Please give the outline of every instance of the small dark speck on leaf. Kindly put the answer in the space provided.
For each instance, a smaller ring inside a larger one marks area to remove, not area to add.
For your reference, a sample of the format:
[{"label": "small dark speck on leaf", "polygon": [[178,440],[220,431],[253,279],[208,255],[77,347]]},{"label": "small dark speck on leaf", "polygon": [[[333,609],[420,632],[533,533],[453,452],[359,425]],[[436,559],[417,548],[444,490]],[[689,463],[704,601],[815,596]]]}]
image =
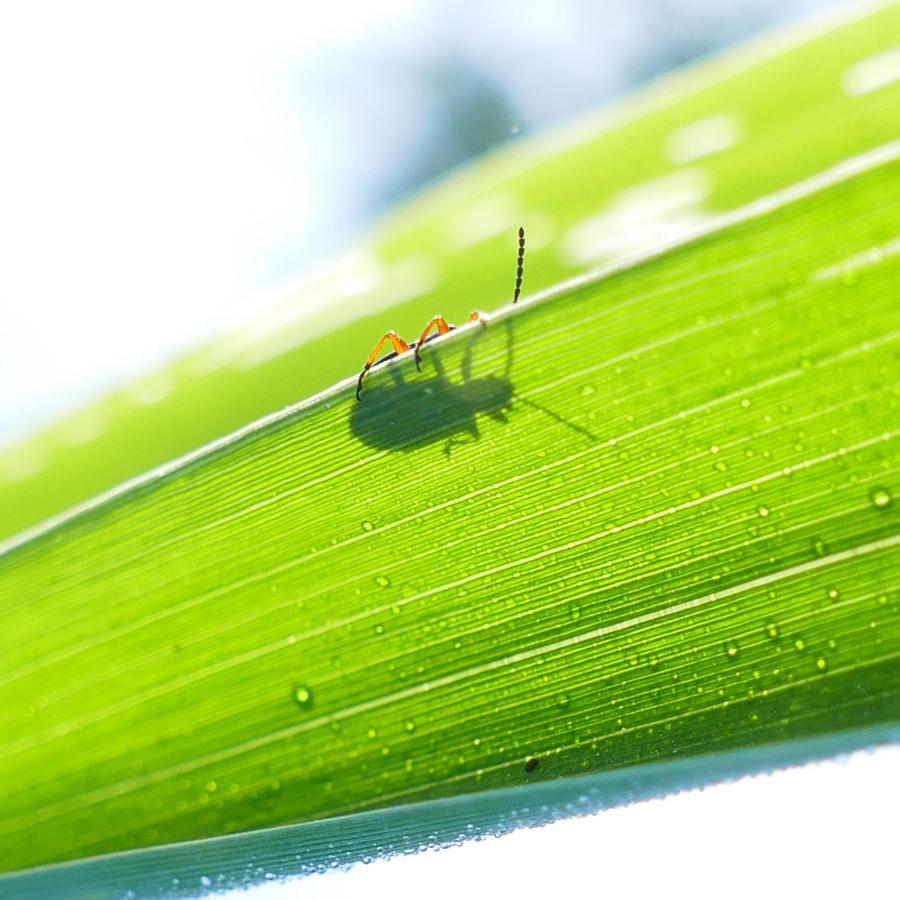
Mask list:
[{"label": "small dark speck on leaf", "polygon": [[525,769],[526,773],[531,773],[536,769],[539,764],[539,760],[534,757],[529,757],[525,763]]}]

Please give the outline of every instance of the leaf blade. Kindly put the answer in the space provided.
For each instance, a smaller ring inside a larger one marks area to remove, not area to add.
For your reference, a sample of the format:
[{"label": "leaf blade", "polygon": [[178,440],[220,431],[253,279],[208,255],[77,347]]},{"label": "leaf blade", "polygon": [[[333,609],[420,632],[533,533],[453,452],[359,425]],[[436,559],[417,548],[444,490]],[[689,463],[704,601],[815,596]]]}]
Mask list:
[{"label": "leaf blade", "polygon": [[[890,255],[820,275],[893,240],[899,164],[895,147],[877,159],[666,253],[428,346],[421,376],[409,360],[372,371],[362,403],[353,402],[351,386],[189,461],[7,552],[0,575],[0,606],[5,614],[0,732],[0,771],[12,787],[1,800],[0,845],[10,866],[221,832],[713,749],[888,721],[898,717],[897,504],[876,505],[872,490],[898,496],[896,355],[900,333],[894,289],[900,256]],[[491,417],[510,384],[515,399],[503,417]],[[533,776],[523,770],[528,756],[541,760]]]}]

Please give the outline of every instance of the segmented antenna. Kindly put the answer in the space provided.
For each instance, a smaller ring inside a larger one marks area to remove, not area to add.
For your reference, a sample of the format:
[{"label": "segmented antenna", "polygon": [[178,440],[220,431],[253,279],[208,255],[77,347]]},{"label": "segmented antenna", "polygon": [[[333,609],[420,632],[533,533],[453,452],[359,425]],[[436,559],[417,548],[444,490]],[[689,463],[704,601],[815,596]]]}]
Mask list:
[{"label": "segmented antenna", "polygon": [[513,303],[516,303],[520,295],[523,277],[525,246],[525,232],[523,227],[518,228],[518,246],[517,271]]}]

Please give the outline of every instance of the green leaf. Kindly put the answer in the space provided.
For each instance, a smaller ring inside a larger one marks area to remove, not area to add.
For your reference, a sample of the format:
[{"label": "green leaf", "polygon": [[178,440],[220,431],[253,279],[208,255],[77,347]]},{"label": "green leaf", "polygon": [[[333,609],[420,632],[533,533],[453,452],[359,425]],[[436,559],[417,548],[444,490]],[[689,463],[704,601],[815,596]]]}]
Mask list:
[{"label": "green leaf", "polygon": [[389,328],[414,335],[436,311],[460,322],[474,306],[492,311],[512,297],[510,237],[521,223],[530,229],[526,288],[532,292],[634,249],[644,248],[683,226],[701,224],[897,137],[900,80],[865,91],[864,66],[895,46],[900,27],[900,4],[856,10],[826,27],[802,27],[664,80],[616,109],[591,116],[553,134],[514,143],[481,164],[466,169],[390,217],[358,251],[299,286],[294,296],[223,338],[69,416],[24,443],[0,453],[0,538],[11,534],[268,413],[319,391],[358,369],[377,336]]},{"label": "green leaf", "polygon": [[472,797],[443,799],[319,821],[103,856],[0,877],[0,891],[21,900],[63,896],[70,900],[128,896],[149,897],[196,896],[229,889],[239,889],[291,877],[331,871],[334,867],[491,836],[667,795],[773,769],[807,763],[850,751],[900,740],[900,728],[880,726],[813,738],[658,763],[480,793]]},{"label": "green leaf", "polygon": [[900,145],[895,142],[752,208],[691,241],[561,288],[426,346],[421,374],[408,357],[372,370],[357,404],[354,380],[146,477],[6,548],[1,560],[0,859],[10,868],[672,758],[893,721],[900,715],[898,349]]}]

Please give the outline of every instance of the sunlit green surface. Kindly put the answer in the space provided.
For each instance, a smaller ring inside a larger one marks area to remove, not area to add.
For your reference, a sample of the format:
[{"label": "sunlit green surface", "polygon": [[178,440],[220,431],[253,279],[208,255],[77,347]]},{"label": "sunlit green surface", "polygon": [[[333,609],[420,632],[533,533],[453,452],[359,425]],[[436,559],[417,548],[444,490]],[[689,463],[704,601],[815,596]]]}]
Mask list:
[{"label": "sunlit green surface", "polygon": [[421,375],[410,360],[373,370],[359,405],[346,387],[109,500],[0,558],[0,784],[0,859],[7,868],[326,815],[896,720],[900,714],[900,416],[897,215],[900,198],[900,150],[895,144],[851,170],[845,167],[803,196],[606,278],[578,285],[427,347]]},{"label": "sunlit green surface", "polygon": [[[72,900],[97,900],[101,898],[198,896],[228,889],[245,889],[283,879],[329,871],[334,867],[485,837],[666,795],[780,767],[796,765],[863,748],[900,740],[900,727],[875,726],[809,739],[792,741],[544,782],[533,782],[509,789],[481,792],[477,795],[429,801],[366,813],[98,857],[0,877],[0,896],[10,895],[20,900],[63,896]],[[302,884],[294,889],[303,894]]]},{"label": "sunlit green surface", "polygon": [[[525,287],[534,290],[734,208],[900,135],[900,81],[867,90],[858,65],[895,46],[900,29],[900,6],[894,4],[798,43],[763,41],[762,48],[714,63],[655,87],[618,110],[537,142],[522,141],[446,183],[385,223],[363,251],[297,291],[296,296],[244,329],[71,417],[30,442],[0,456],[0,535],[7,535],[282,406],[300,400],[357,370],[376,337],[390,326],[411,337],[438,310],[459,321],[474,307],[492,310],[510,297],[512,277],[511,239],[519,223],[529,226],[530,246]],[[608,215],[606,231],[586,241],[577,224],[602,211]],[[690,141],[680,129],[705,123]],[[304,318],[301,311],[310,303],[325,311]],[[691,159],[690,147],[705,147],[708,153]]]}]

